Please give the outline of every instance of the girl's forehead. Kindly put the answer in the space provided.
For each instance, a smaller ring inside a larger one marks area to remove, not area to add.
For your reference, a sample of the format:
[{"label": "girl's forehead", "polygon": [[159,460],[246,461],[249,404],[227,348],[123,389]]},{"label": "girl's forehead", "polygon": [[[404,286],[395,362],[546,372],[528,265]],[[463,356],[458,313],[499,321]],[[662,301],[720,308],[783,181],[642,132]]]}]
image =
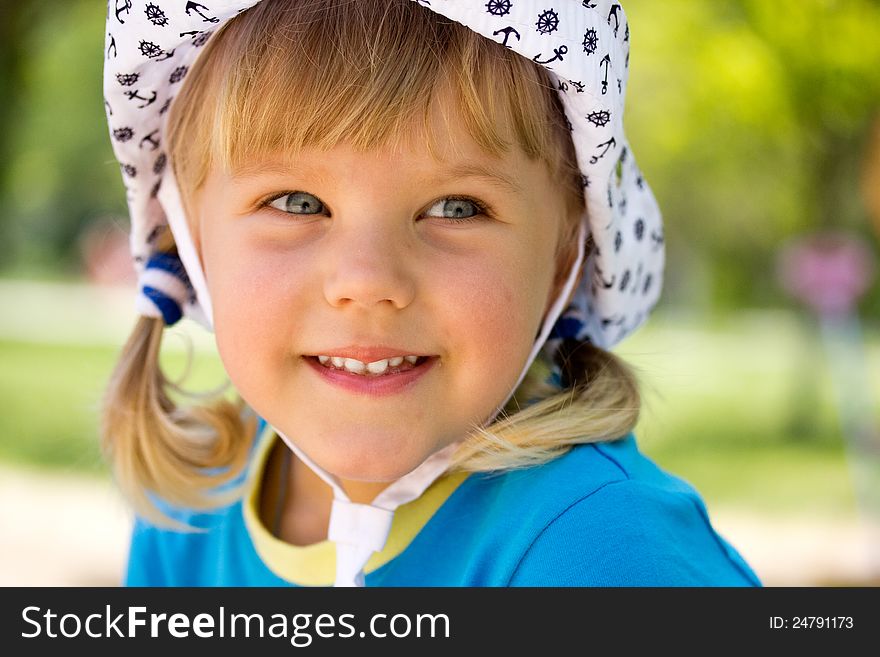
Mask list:
[{"label": "girl's forehead", "polygon": [[359,161],[391,161],[412,158],[434,167],[447,167],[463,161],[480,162],[487,166],[499,167],[525,157],[525,153],[508,129],[508,121],[500,116],[494,123],[494,130],[504,140],[492,145],[478,141],[460,109],[449,100],[432,103],[432,108],[425,118],[415,117],[408,123],[398,125],[377,137],[368,145],[356,145],[342,137],[335,143],[329,144],[315,140],[286,148],[233,154],[233,170],[251,166],[256,162],[283,162],[294,164],[305,159],[320,159],[329,155]]},{"label": "girl's forehead", "polygon": [[417,171],[478,170],[482,169],[515,175],[517,169],[529,159],[519,144],[506,131],[506,122],[501,121],[495,126],[499,133],[508,137],[508,141],[493,148],[477,141],[460,110],[455,107],[454,100],[435,103],[424,121],[420,117],[394,131],[387,133],[368,146],[359,146],[343,139],[332,145],[305,144],[301,147],[290,147],[250,153],[240,153],[238,157],[233,156],[229,170],[236,175],[252,173],[262,169],[274,171],[312,169],[330,166],[334,167],[385,166],[391,167],[404,166]]},{"label": "girl's forehead", "polygon": [[529,159],[518,146],[511,146],[507,152],[497,155],[485,150],[471,140],[468,144],[444,144],[438,153],[431,153],[426,145],[413,141],[367,149],[359,149],[346,142],[324,149],[306,147],[295,152],[283,151],[269,152],[248,157],[226,171],[227,176],[240,185],[257,178],[270,177],[306,176],[312,178],[353,179],[367,175],[385,175],[417,184],[441,184],[467,178],[491,185],[504,193],[522,194],[531,181],[539,178],[549,180],[549,170],[543,162]]}]

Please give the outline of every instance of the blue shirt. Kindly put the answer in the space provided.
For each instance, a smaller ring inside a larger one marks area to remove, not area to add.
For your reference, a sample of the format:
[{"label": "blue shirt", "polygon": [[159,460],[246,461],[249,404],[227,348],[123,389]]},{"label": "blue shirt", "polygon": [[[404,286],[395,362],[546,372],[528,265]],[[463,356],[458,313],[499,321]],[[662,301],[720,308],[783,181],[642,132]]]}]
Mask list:
[{"label": "blue shirt", "polygon": [[[633,433],[618,441],[578,445],[562,456],[540,466],[497,473],[473,473],[456,484],[411,539],[381,565],[366,569],[366,586],[760,586],[758,578],[733,547],[713,530],[702,498],[688,483],[661,470],[638,450]],[[133,532],[126,583],[130,585],[181,586],[282,586],[303,584],[287,572],[283,557],[267,564],[258,551],[254,525],[246,522],[246,500],[212,513],[175,512],[175,517],[207,529],[201,534],[158,529],[138,519]],[[332,582],[331,563],[327,575]]]}]

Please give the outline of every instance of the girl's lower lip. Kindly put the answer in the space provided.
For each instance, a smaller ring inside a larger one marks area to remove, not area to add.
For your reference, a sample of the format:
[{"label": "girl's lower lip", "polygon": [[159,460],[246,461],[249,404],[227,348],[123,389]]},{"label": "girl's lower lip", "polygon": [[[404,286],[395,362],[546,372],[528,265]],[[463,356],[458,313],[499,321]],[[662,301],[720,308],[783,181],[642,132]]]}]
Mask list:
[{"label": "girl's lower lip", "polygon": [[325,367],[316,358],[304,357],[304,359],[326,382],[352,392],[372,396],[381,396],[399,393],[413,386],[431,369],[438,360],[438,356],[432,356],[419,363],[415,368],[394,374],[389,374],[381,376],[368,376],[353,374],[343,370]]}]

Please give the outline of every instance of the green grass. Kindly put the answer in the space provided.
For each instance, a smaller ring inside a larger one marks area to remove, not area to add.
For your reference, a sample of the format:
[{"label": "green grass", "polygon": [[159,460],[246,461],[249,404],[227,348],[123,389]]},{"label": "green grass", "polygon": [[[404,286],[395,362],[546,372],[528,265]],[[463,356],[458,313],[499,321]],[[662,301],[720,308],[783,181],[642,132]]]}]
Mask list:
[{"label": "green grass", "polygon": [[[745,314],[708,324],[680,318],[659,317],[614,350],[638,369],[644,392],[644,409],[636,431],[642,450],[666,469],[691,482],[703,495],[710,506],[725,506],[770,513],[838,516],[855,514],[857,498],[845,442],[838,422],[836,399],[822,345],[804,324],[785,314]],[[102,392],[117,356],[117,347],[27,343],[20,340],[0,340],[0,460],[68,469],[107,476],[98,447],[98,411]],[[218,356],[209,351],[197,351],[188,389],[207,390],[226,381]],[[875,408],[879,407],[877,374],[880,370],[880,337],[873,329],[867,333],[868,348],[862,359],[870,374]],[[187,358],[171,340],[162,361],[170,376],[180,376]]]},{"label": "green grass", "polygon": [[[660,317],[620,346],[616,352],[638,368],[644,391],[644,410],[636,430],[642,449],[662,466],[693,483],[711,505],[746,508],[767,513],[842,515],[855,515],[857,494],[852,477],[847,443],[841,429],[832,374],[823,344],[811,324],[784,313],[739,314],[710,323]],[[880,403],[880,338],[873,328],[866,333],[867,346],[861,361],[869,377],[875,424]]]},{"label": "green grass", "polygon": [[[98,444],[99,409],[104,388],[114,366],[119,351],[115,347],[33,344],[0,340],[0,460],[92,472],[106,472]],[[219,360],[209,355],[196,354],[191,387],[198,391],[223,383],[224,374]],[[179,377],[186,365],[186,355],[181,351],[169,350],[163,353],[163,366],[170,377]]]},{"label": "green grass", "polygon": [[701,493],[710,507],[720,507],[746,509],[766,515],[842,517],[856,514],[856,494],[844,449],[815,449],[797,445],[768,446],[744,449],[728,446],[698,449],[653,448],[649,446],[643,449],[662,467],[687,480]]}]

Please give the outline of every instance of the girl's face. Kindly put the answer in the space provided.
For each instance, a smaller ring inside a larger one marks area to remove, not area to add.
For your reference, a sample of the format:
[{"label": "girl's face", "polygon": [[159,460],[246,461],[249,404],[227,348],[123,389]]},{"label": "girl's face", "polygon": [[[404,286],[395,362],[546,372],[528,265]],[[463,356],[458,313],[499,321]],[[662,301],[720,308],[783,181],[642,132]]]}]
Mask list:
[{"label": "girl's face", "polygon": [[[194,234],[212,299],[217,347],[232,383],[257,413],[295,442],[320,466],[344,480],[379,482],[394,480],[410,472],[434,452],[463,437],[472,424],[481,424],[507,396],[523,368],[550,303],[555,270],[554,251],[564,214],[563,194],[541,161],[531,161],[517,148],[499,160],[486,153],[462,129],[450,128],[438,161],[424,147],[406,146],[360,153],[345,145],[322,152],[307,149],[294,157],[260,160],[235,173],[212,170],[195,198]],[[352,357],[365,363],[409,355],[422,357],[410,372],[407,360],[376,378],[325,368],[316,356]]]}]

